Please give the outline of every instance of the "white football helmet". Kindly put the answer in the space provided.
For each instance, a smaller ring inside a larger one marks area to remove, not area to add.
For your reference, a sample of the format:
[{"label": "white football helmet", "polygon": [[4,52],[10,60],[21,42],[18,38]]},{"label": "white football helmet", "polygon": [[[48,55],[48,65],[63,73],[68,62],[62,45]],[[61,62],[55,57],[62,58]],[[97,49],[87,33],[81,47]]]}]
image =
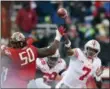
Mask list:
[{"label": "white football helmet", "polygon": [[55,54],[51,56],[48,56],[47,64],[51,67],[51,68],[55,66],[60,56],[59,51],[60,50],[56,50]]},{"label": "white football helmet", "polygon": [[85,48],[85,52],[87,52],[87,48],[89,47],[98,51],[95,56],[97,56],[101,49],[100,46],[99,42],[96,40],[91,40],[87,42],[84,47]]}]

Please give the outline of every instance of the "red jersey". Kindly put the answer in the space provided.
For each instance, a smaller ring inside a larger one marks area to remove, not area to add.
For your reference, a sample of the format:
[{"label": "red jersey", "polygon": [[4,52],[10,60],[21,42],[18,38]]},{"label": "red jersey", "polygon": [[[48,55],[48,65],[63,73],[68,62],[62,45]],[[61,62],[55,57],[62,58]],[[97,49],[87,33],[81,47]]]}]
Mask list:
[{"label": "red jersey", "polygon": [[4,50],[5,52],[10,58],[11,63],[9,64],[8,69],[7,77],[4,84],[6,84],[3,86],[7,87],[6,86],[10,88],[11,86],[12,88],[11,84],[13,84],[16,86],[14,87],[21,88],[19,87],[23,88],[27,87],[27,85],[29,81],[30,80],[34,78],[36,73],[36,64],[35,62],[38,54],[37,53],[37,48],[31,45],[29,45],[21,49],[7,48]]}]

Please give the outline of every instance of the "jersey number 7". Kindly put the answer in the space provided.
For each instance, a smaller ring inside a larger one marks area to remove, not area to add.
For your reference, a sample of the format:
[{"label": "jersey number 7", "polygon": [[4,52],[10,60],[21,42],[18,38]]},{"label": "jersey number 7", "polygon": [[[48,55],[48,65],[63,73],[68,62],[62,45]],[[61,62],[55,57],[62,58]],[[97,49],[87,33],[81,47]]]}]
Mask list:
[{"label": "jersey number 7", "polygon": [[81,76],[80,77],[79,79],[81,80],[85,80],[83,79],[90,73],[91,69],[87,67],[84,66],[82,70],[86,72]]}]

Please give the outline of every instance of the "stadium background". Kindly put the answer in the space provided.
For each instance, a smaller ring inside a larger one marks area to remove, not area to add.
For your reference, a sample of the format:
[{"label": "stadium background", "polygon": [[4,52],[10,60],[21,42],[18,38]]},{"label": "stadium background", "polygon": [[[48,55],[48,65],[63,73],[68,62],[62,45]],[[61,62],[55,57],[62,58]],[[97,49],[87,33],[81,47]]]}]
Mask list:
[{"label": "stadium background", "polygon": [[[25,3],[25,5],[29,3],[32,9],[34,9],[36,13],[36,24],[35,28],[31,29],[28,35],[29,36],[34,38],[35,40],[34,45],[40,48],[48,46],[53,40],[55,35],[55,30],[58,24],[59,25],[64,24],[64,20],[58,17],[57,13],[57,9],[61,7],[62,7],[66,8],[69,13],[70,19],[72,20],[72,24],[70,25],[69,25],[71,30],[70,31],[70,35],[69,37],[72,43],[72,48],[79,47],[80,47],[82,50],[85,43],[86,42],[91,39],[95,39],[99,41],[101,45],[101,52],[99,55],[102,61],[102,65],[105,67],[104,71],[102,75],[103,79],[103,87],[108,88],[110,87],[110,78],[109,74],[110,62],[110,54],[109,56],[110,50],[110,46],[109,39],[110,41],[109,29],[110,25],[109,21],[110,17],[110,2],[98,1],[73,1],[75,2],[71,1],[24,1],[26,2],[20,1],[1,1],[1,44],[6,44],[7,46],[9,39],[10,35],[16,31],[20,31],[20,30],[17,26],[16,21],[18,12],[22,7]],[[65,54],[64,43],[62,38],[62,41],[60,45],[60,53],[62,58],[64,58],[67,63],[67,65],[69,61],[67,55]],[[24,31],[24,34],[29,32]]]}]

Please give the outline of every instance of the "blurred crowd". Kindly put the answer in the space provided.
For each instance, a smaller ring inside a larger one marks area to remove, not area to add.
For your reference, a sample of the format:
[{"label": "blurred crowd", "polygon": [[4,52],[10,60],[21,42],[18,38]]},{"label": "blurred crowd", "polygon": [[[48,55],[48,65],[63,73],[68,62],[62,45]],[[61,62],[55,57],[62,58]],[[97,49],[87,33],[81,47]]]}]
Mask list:
[{"label": "blurred crowd", "polygon": [[[69,24],[69,37],[72,43],[72,48],[77,47],[78,47],[82,48],[85,43],[86,42],[91,39],[97,39],[100,43],[104,44],[104,47],[110,47],[108,46],[110,38],[109,31],[110,24],[109,20],[110,16],[110,2],[98,1],[76,1],[37,1],[24,1],[26,2],[21,1],[17,1],[12,3],[17,4],[21,4],[22,8],[18,9],[16,17],[15,22],[19,30],[15,30],[18,31],[20,31],[25,34],[26,37],[33,37],[36,42],[37,43],[33,43],[39,47],[43,47],[48,45],[50,41],[50,37],[46,36],[44,30],[44,35],[43,37],[39,37],[35,34],[37,34],[36,28],[37,24],[54,24],[58,25],[65,24],[65,21],[59,17],[58,18],[57,12],[58,8],[63,7],[67,10],[71,20],[72,20],[72,24]],[[6,39],[2,39],[2,42],[7,42]],[[107,51],[105,54],[109,55],[108,54]],[[52,36],[54,36],[53,34]],[[104,59],[106,59],[105,57]],[[41,38],[43,39],[40,39]]]},{"label": "blurred crowd", "polygon": [[[62,2],[51,2],[47,1],[49,2],[36,2],[35,4],[37,5],[36,9],[35,9],[38,15],[38,23],[45,23],[60,24],[64,24],[64,20],[58,17],[57,12],[58,8],[62,7],[66,8],[68,12],[71,19],[72,19],[71,30],[72,30],[70,36],[73,39],[71,40],[78,38],[79,36],[80,41],[84,41],[80,43],[83,43],[85,41],[96,38],[97,39],[106,43],[110,42],[109,41],[109,25],[110,11],[109,13],[110,7],[110,2],[99,2],[101,1],[95,2],[88,1],[86,2],[71,2],[73,1],[66,2],[68,1]],[[77,45],[78,47],[78,44]]]}]

